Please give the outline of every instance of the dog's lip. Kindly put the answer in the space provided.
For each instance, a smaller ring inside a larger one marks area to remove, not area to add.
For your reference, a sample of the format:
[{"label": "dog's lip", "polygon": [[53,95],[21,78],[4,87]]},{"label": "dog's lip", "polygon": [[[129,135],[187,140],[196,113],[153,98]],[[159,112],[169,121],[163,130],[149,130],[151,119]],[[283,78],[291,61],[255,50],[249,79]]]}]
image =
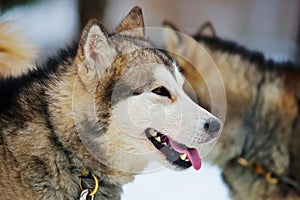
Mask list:
[{"label": "dog's lip", "polygon": [[176,165],[182,168],[188,168],[191,166],[193,166],[195,170],[199,170],[201,167],[202,162],[198,152],[197,149],[193,148],[189,148],[189,147],[183,144],[177,142],[171,138],[171,137],[161,133],[151,128],[145,129],[145,133],[148,139],[152,142],[155,147],[165,155],[167,160]]},{"label": "dog's lip", "polygon": [[187,154],[187,156],[195,170],[199,170],[201,167],[201,159],[197,150],[198,149],[193,148],[190,148],[185,145],[179,143],[172,139],[168,137],[169,138],[169,142],[172,147],[178,152]]}]

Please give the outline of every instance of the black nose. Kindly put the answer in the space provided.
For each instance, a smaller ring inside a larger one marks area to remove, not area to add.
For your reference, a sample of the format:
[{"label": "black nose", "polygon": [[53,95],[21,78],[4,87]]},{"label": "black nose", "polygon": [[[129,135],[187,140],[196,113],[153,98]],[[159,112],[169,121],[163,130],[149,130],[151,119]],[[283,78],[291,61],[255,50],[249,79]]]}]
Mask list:
[{"label": "black nose", "polygon": [[211,133],[213,137],[215,137],[218,135],[214,135],[220,130],[221,126],[221,122],[217,119],[215,118],[211,118],[204,124],[204,128],[210,135]]}]

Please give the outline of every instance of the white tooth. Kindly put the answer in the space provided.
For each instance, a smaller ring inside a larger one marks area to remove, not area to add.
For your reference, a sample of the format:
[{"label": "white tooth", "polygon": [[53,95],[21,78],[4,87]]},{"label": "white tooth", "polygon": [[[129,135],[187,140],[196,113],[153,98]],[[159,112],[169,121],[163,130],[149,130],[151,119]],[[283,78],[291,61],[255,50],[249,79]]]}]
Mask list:
[{"label": "white tooth", "polygon": [[185,153],[180,155],[181,160],[185,160],[187,158],[187,154]]},{"label": "white tooth", "polygon": [[149,131],[149,132],[151,136],[156,137],[157,136],[157,132],[152,129]]},{"label": "white tooth", "polygon": [[154,138],[156,139],[154,140],[158,140],[156,141],[161,142],[161,137],[159,136]]},{"label": "white tooth", "polygon": [[163,144],[163,145],[167,146],[167,143],[165,142],[161,144]]},{"label": "white tooth", "polygon": [[187,158],[187,159],[184,160],[187,162],[191,161]]}]

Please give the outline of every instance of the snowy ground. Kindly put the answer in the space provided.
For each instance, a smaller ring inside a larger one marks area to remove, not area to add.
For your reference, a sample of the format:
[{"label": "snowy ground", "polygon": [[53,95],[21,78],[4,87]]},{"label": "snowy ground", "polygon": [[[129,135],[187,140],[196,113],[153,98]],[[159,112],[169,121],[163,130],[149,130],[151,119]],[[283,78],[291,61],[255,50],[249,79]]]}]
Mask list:
[{"label": "snowy ground", "polygon": [[148,174],[144,174],[137,176],[135,181],[124,186],[124,193],[122,197],[123,200],[151,200],[155,199],[160,200],[181,200],[185,199],[198,200],[202,199],[205,200],[229,200],[229,194],[227,189],[222,182],[220,175],[220,169],[216,167],[204,163],[204,166],[198,171],[191,169],[181,172],[173,171],[166,169]]}]

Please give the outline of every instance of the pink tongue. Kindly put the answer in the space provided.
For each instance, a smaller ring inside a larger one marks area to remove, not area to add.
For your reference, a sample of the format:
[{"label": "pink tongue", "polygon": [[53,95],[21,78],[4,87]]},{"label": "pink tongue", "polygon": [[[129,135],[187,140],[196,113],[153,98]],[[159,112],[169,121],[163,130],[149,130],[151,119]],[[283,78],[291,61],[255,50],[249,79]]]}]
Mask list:
[{"label": "pink tongue", "polygon": [[179,144],[171,139],[172,138],[168,137],[170,145],[178,152],[181,153],[186,153],[195,170],[199,170],[201,167],[201,163],[202,165],[201,159],[197,150],[198,149],[192,148],[187,148],[186,146]]}]

